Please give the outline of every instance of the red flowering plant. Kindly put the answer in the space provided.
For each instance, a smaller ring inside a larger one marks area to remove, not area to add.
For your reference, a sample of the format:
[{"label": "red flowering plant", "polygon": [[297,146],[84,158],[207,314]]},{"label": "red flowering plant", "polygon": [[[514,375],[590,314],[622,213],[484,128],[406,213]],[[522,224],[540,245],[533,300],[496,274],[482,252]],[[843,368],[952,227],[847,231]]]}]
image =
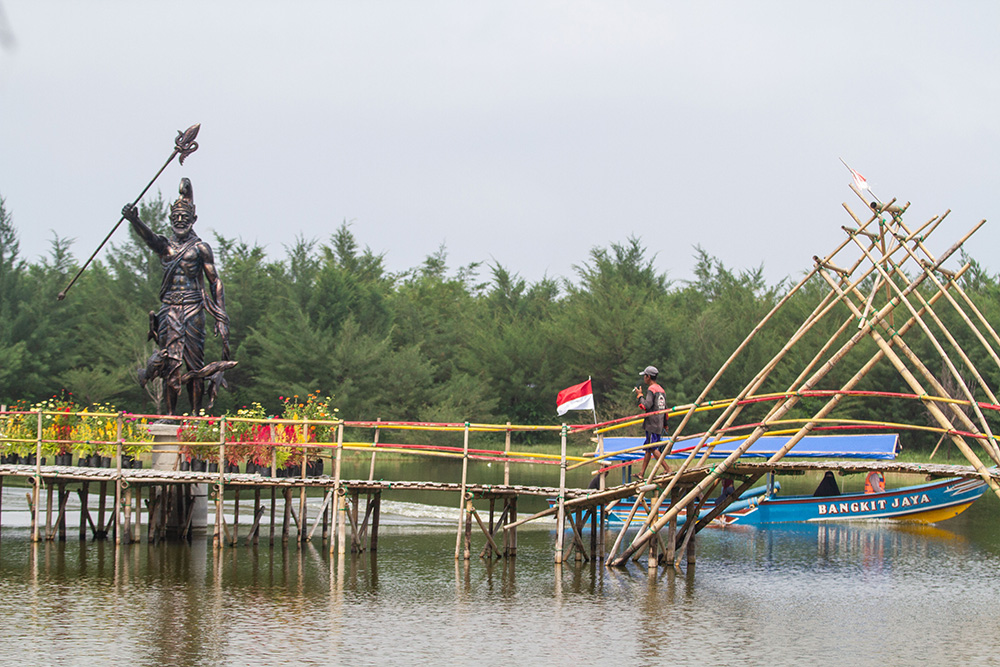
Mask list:
[{"label": "red flowering plant", "polygon": [[179,447],[181,454],[192,460],[198,459],[213,463],[218,463],[219,443],[219,418],[205,415],[203,410],[198,416],[184,418],[177,430],[177,440],[182,443]]},{"label": "red flowering plant", "polygon": [[244,406],[233,415],[227,415],[227,433],[226,458],[229,463],[238,464],[244,461],[258,465],[270,466],[273,447],[271,434],[272,426],[261,421],[268,418],[263,406],[256,401],[249,406]]}]

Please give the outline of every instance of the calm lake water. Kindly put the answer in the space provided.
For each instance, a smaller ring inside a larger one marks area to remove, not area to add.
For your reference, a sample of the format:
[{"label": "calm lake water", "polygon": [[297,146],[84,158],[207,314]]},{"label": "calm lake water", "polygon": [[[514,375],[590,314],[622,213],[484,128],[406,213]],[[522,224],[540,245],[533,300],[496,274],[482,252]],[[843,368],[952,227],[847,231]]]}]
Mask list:
[{"label": "calm lake water", "polygon": [[619,571],[592,564],[553,564],[554,524],[519,530],[518,558],[507,562],[454,561],[457,512],[453,507],[430,507],[405,499],[386,502],[377,560],[366,554],[337,561],[317,539],[312,545],[213,549],[210,542],[115,548],[114,544],[75,541],[31,544],[25,526],[24,490],[4,488],[3,531],[0,541],[1,663],[6,664],[250,665],[271,664],[568,664],[836,665],[999,664],[1000,535],[996,529],[1000,500],[987,495],[962,516],[931,528],[898,524],[812,525],[760,530],[709,530],[699,535],[698,562],[679,574],[663,569],[650,577],[644,561]]}]

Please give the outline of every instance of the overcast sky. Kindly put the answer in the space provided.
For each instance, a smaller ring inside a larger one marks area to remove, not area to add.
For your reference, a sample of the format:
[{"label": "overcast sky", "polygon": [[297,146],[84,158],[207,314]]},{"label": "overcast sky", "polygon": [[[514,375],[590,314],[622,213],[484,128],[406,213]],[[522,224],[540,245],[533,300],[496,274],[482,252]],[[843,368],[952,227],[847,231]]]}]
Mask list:
[{"label": "overcast sky", "polygon": [[690,279],[697,244],[735,270],[763,265],[770,281],[799,276],[843,239],[844,201],[859,211],[841,156],[867,177],[878,197],[913,202],[907,217],[913,225],[952,209],[930,246],[942,251],[983,217],[989,221],[967,247],[991,272],[1000,271],[998,217],[1000,4],[891,2],[301,2],[55,2],[44,0],[0,0],[1,23],[14,41],[0,51],[0,191],[20,233],[22,256],[35,261],[54,234],[75,239],[74,254],[84,260],[171,152],[176,131],[201,122],[200,148],[183,166],[171,165],[156,186],[172,201],[181,175],[193,179],[200,235],[211,241],[213,232],[264,245],[275,258],[299,235],[324,240],[346,219],[360,242],[385,255],[389,270],[409,269],[445,244],[451,268],[472,262],[499,263],[528,279],[571,276],[591,249],[639,236],[670,279]]}]

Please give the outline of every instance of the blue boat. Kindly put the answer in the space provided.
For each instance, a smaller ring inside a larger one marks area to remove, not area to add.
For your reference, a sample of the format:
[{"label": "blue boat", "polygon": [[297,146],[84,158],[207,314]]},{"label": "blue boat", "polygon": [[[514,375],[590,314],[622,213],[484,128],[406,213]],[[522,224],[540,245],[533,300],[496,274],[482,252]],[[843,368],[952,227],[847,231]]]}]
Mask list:
[{"label": "blue boat", "polygon": [[[828,471],[816,491],[811,495],[779,496],[780,486],[769,474],[769,484],[750,490],[729,506],[711,525],[718,527],[734,525],[760,525],[800,522],[889,520],[922,523],[936,523],[957,516],[983,495],[988,485],[981,479],[951,478],[901,488],[885,489],[881,473],[876,470],[868,473],[864,492],[842,494],[832,473]],[[891,460],[899,450],[898,434],[879,433],[859,435],[807,436],[791,451],[795,457],[861,458]],[[605,438],[605,452],[619,452],[611,460],[627,461],[642,457],[642,450],[630,451],[643,443],[640,438]],[[783,446],[788,439],[780,436],[763,436],[743,456],[769,457]],[[635,502],[624,499],[608,510],[609,522],[623,523]],[[726,457],[743,442],[734,440],[719,445],[711,455],[715,458]],[[632,520],[633,524],[645,522],[647,508],[639,508]],[[715,501],[710,499],[699,513],[703,516],[713,509]],[[668,458],[687,458],[682,446],[680,451]],[[681,524],[686,518],[686,508],[677,519]],[[667,507],[661,507],[659,513],[665,512]]]}]

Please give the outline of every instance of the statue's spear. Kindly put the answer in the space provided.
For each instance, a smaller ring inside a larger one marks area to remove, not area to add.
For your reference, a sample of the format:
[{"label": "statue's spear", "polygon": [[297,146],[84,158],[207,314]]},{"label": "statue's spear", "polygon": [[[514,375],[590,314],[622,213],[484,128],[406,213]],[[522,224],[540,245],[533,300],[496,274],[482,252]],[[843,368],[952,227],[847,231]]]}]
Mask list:
[{"label": "statue's spear", "polygon": [[[183,131],[178,130],[178,135],[175,139],[175,146],[171,155],[138,196],[131,204],[135,207],[149,189],[175,157],[180,156],[179,161],[183,166],[185,158],[197,149],[198,145],[195,140],[200,129],[200,123],[194,125]],[[63,291],[58,294],[58,300],[63,300],[69,290],[126,218],[122,216],[79,270]]]}]

